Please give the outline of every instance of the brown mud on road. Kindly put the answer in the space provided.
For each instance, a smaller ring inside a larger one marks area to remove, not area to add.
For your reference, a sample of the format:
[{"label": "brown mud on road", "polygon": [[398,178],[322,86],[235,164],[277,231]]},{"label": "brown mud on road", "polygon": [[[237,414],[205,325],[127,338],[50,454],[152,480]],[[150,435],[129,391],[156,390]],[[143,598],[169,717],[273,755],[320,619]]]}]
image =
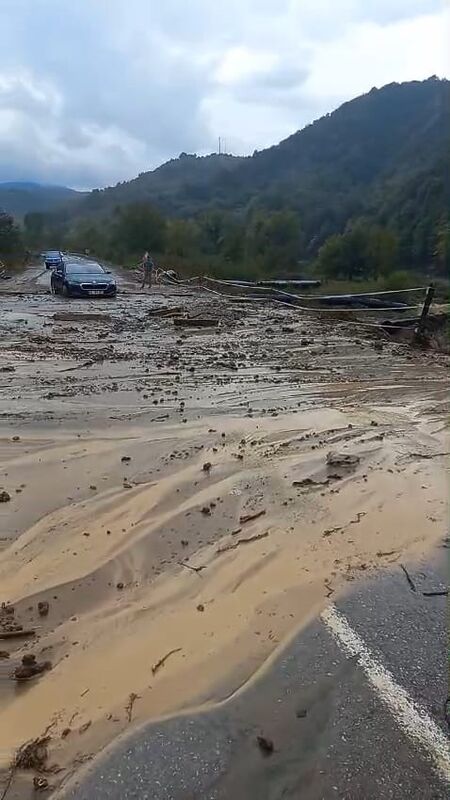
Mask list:
[{"label": "brown mud on road", "polygon": [[[225,299],[164,288],[148,296],[124,292],[114,301],[67,301],[47,295],[0,295],[1,368],[0,382],[0,525],[0,636],[1,765],[5,784],[14,755],[26,741],[45,736],[37,759],[19,760],[7,797],[27,797],[36,776],[53,787],[131,724],[226,697],[250,678],[281,645],[351,581],[429,548],[445,534],[448,370],[448,358],[377,339],[349,322],[334,323],[270,305],[229,303]],[[170,314],[154,314],[161,307],[219,320],[218,328],[179,328]]]}]

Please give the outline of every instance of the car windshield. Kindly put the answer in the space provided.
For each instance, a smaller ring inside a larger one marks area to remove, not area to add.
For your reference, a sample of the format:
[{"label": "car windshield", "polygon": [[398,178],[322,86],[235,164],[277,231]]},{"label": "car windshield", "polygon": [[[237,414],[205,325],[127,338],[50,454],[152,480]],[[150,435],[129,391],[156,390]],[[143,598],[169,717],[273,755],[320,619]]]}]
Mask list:
[{"label": "car windshield", "polygon": [[104,274],[104,270],[100,265],[92,263],[93,264],[78,264],[75,263],[66,265],[66,274]]},{"label": "car windshield", "polygon": [[61,255],[59,251],[49,251],[47,254],[47,258],[61,258]]}]

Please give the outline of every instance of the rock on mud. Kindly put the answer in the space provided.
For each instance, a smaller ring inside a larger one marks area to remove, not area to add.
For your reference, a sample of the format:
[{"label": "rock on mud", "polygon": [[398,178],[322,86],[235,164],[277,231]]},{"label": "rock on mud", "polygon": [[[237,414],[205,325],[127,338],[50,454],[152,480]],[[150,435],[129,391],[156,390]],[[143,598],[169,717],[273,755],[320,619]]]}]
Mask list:
[{"label": "rock on mud", "polygon": [[22,665],[25,666],[30,666],[35,664],[36,662],[36,657],[35,655],[31,653],[26,653],[22,658]]},{"label": "rock on mud", "polygon": [[46,601],[39,601],[38,604],[38,611],[39,615],[43,617],[48,615],[49,611],[49,603]]},{"label": "rock on mud", "polygon": [[360,457],[356,455],[338,453],[333,451],[327,454],[326,462],[328,466],[337,467],[353,468],[357,466],[360,462]]},{"label": "rock on mud", "polygon": [[44,791],[48,789],[49,788],[49,784],[47,779],[41,776],[35,776],[33,779],[33,787],[35,791]]},{"label": "rock on mud", "polygon": [[47,671],[51,670],[52,666],[51,661],[45,661],[40,663],[36,661],[35,657],[30,655],[23,657],[27,659],[27,664],[24,663],[24,659],[22,659],[22,666],[16,668],[13,676],[16,682],[25,682]]}]

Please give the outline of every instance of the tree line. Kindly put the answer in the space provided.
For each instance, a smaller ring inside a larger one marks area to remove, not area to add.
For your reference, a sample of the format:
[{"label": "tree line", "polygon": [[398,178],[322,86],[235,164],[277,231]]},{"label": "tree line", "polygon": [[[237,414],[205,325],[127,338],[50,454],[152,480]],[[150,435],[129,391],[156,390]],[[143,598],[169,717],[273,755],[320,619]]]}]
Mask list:
[{"label": "tree line", "polygon": [[[9,214],[0,211],[0,259],[10,263],[21,259],[27,251],[34,253],[47,248],[74,251],[88,250],[94,256],[126,267],[136,263],[147,249],[162,266],[174,268],[184,274],[207,273],[220,277],[255,278],[259,277],[315,275],[325,278],[351,281],[384,278],[413,269],[416,265],[405,259],[401,238],[395,230],[365,218],[349,221],[342,232],[331,234],[312,256],[311,241],[307,240],[299,213],[292,209],[284,208],[278,210],[250,209],[245,215],[212,209],[189,219],[167,217],[149,203],[136,203],[117,208],[109,217],[73,221],[62,213],[47,214],[34,212],[25,215],[22,225],[17,224]],[[442,215],[435,223],[423,264],[423,273],[447,275],[450,267],[450,218]]]}]

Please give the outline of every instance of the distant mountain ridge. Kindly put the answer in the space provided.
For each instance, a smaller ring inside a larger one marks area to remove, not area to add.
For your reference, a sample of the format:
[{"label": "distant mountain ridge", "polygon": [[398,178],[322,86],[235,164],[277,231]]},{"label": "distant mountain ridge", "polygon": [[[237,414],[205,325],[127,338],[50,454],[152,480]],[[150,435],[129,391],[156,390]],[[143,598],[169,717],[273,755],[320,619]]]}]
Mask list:
[{"label": "distant mountain ridge", "polygon": [[0,208],[20,220],[28,212],[51,212],[74,200],[78,201],[83,197],[83,193],[78,192],[70,188],[62,186],[41,184],[36,182],[9,181],[0,183]]}]

